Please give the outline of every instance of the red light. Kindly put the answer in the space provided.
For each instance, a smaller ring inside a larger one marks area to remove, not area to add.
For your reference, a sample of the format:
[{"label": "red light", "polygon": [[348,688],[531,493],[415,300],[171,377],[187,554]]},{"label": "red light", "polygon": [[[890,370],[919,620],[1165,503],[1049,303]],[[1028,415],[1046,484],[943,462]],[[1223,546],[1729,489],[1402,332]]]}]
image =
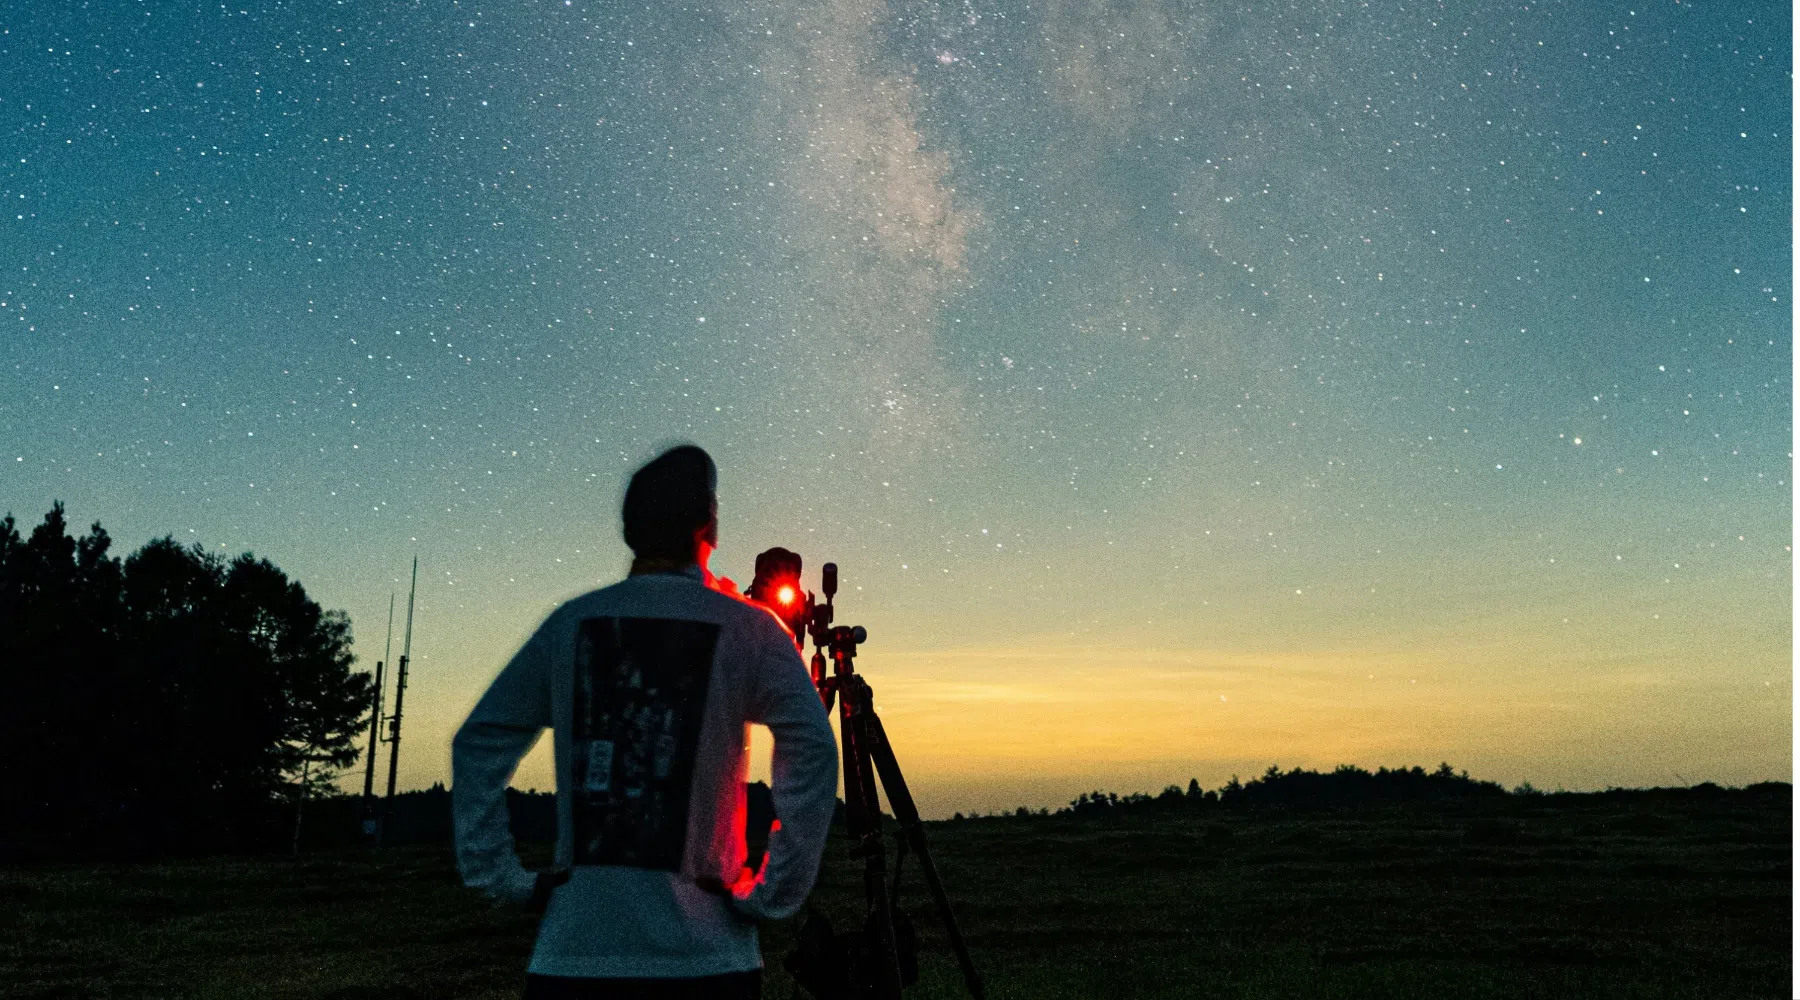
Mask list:
[{"label": "red light", "polygon": [[794,587],[788,586],[782,586],[778,592],[777,596],[780,603],[785,605],[793,603],[796,595]]}]

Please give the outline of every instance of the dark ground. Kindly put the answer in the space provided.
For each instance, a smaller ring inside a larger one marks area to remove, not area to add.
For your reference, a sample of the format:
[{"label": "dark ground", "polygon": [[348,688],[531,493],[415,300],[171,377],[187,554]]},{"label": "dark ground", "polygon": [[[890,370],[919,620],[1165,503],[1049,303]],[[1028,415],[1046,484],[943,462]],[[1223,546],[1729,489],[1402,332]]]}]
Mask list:
[{"label": "dark ground", "polygon": [[[1496,802],[1319,813],[1143,810],[1100,818],[1013,817],[930,824],[928,835],[993,997],[1494,997],[1786,997],[1790,991],[1791,877],[1790,793],[1784,789],[1712,794],[1508,797]],[[0,995],[14,997],[517,997],[534,919],[493,909],[457,884],[448,850],[418,846],[376,856],[352,851],[287,859],[220,859],[124,865],[46,865],[0,870]],[[903,891],[926,950],[917,998],[961,996],[960,980],[914,868]],[[859,910],[860,875],[835,839],[820,897],[843,928]],[[795,995],[780,962],[795,928],[789,923],[764,928],[768,998]]]}]

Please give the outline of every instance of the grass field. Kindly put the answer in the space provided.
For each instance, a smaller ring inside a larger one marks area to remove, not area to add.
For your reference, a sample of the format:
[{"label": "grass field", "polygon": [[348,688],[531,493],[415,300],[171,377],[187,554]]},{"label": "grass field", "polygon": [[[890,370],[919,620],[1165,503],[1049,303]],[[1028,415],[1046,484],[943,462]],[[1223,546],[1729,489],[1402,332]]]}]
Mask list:
[{"label": "grass field", "polygon": [[[1784,997],[1789,994],[1791,911],[1790,799],[1787,795],[1732,792],[1710,796],[1514,797],[1478,807],[1391,808],[1331,813],[1138,812],[1105,818],[1011,817],[931,824],[928,835],[991,996],[1013,998],[1107,997],[1495,997]],[[120,865],[43,866],[0,871],[0,995],[15,997],[503,998],[519,995],[534,919],[493,909],[458,885],[447,849],[412,848],[385,853]],[[915,869],[903,896],[922,933],[922,981],[908,996],[959,997],[960,981]],[[836,839],[819,898],[843,930],[860,914],[860,874]],[[780,963],[796,928],[789,923],[764,927],[767,997],[795,995]]]}]

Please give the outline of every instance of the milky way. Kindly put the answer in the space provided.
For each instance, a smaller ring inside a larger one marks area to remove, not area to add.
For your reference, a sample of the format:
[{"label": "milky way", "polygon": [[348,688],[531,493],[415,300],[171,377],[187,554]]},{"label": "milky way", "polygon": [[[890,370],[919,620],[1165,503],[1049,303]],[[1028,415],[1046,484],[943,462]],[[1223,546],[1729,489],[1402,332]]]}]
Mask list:
[{"label": "milky way", "polygon": [[[154,536],[268,556],[354,620],[365,666],[380,656],[387,597],[418,552],[422,583],[404,779],[416,785],[447,777],[447,735],[512,648],[555,602],[623,571],[615,516],[625,474],[663,443],[692,439],[721,462],[722,572],[746,579],[755,551],[780,543],[844,568],[844,612],[875,635],[863,658],[930,811],[1059,801],[1096,783],[1122,791],[1281,765],[1457,763],[1484,777],[1572,787],[1777,778],[1789,770],[1791,605],[1790,26],[1784,5],[1208,5],[1160,0],[848,0],[635,7],[558,3],[22,7],[0,15],[0,506],[30,525],[58,498],[131,548]],[[519,782],[549,784],[541,749]]]}]

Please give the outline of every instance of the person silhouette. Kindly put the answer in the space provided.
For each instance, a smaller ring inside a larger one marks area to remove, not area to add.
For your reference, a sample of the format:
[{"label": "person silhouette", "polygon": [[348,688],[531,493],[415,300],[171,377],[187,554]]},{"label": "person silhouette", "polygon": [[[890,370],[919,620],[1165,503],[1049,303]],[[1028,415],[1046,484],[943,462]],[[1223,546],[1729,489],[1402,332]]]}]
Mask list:
[{"label": "person silhouette", "polygon": [[[542,914],[524,991],[528,1000],[559,998],[756,998],[760,993],[762,960],[755,921],[790,916],[802,906],[816,876],[835,804],[838,753],[829,720],[789,631],[768,611],[735,595],[706,569],[717,538],[716,468],[704,449],[686,444],[661,453],[631,476],[623,504],[623,537],[635,555],[626,580],[567,601],[550,614],[493,681],[452,740],[453,800],[457,865],[466,885]],[[532,873],[519,860],[509,830],[504,791],[518,763],[546,727],[553,731],[559,818],[554,869]],[[760,871],[745,868],[746,727],[765,724],[774,736],[772,795],[777,818]]]}]

